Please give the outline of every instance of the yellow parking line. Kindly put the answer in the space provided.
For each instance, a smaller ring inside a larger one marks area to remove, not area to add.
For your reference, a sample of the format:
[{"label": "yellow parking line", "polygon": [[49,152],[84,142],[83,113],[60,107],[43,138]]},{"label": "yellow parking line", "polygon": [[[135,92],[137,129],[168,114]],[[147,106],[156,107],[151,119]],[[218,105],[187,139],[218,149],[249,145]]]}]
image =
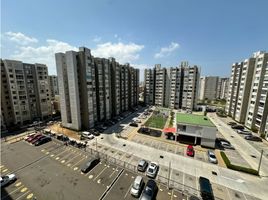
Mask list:
[{"label": "yellow parking line", "polygon": [[6,196],[2,197],[1,196],[1,200],[3,200],[7,197],[8,197],[13,193],[17,191],[23,187],[24,186],[20,186],[20,187],[8,193]]},{"label": "yellow parking line", "polygon": [[72,164],[72,168],[84,160],[86,157],[83,157],[83,158],[73,165]]},{"label": "yellow parking line", "polygon": [[28,189],[29,188],[25,187],[23,188],[22,188],[20,192],[24,192],[28,190]]},{"label": "yellow parking line", "polygon": [[26,199],[31,199],[33,197],[33,193],[31,193],[27,195]]},{"label": "yellow parking line", "polygon": [[16,200],[17,200],[26,195],[30,192],[28,190],[27,192],[22,194],[22,195],[15,199]]},{"label": "yellow parking line", "polygon": [[14,185],[17,187],[21,185],[23,183],[19,182]]},{"label": "yellow parking line", "polygon": [[5,173],[4,172],[8,171],[8,169],[5,169],[1,172]]},{"label": "yellow parking line", "polygon": [[0,169],[4,167],[4,165],[2,165],[1,164]]}]

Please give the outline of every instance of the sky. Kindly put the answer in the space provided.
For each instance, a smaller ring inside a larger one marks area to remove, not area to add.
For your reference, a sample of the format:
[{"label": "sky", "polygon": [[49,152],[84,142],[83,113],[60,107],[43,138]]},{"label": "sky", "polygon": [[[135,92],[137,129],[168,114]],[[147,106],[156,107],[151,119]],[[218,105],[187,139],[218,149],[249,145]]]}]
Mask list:
[{"label": "sky", "polygon": [[113,57],[122,64],[129,62],[132,66],[140,69],[140,79],[143,80],[143,69],[152,67],[156,64],[160,64],[165,67],[178,66],[181,61],[188,61],[190,65],[196,65],[201,67],[201,75],[229,77],[231,69],[231,65],[235,62],[239,62],[251,56],[254,52],[262,50],[268,51],[268,17],[267,12],[268,0],[204,0],[200,1],[194,0],[90,0],[1,0],[1,59],[15,59],[27,63],[42,63],[48,66],[49,74],[56,74],[55,53],[71,50],[77,50],[81,46],[85,46],[91,49],[93,56],[106,58]]}]

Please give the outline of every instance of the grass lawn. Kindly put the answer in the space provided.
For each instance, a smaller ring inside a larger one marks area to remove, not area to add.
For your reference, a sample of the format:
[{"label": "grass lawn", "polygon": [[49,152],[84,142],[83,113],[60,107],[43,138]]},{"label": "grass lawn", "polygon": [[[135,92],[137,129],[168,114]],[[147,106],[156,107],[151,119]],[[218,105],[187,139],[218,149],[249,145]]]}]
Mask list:
[{"label": "grass lawn", "polygon": [[156,116],[158,115],[153,114],[146,122],[144,125],[148,127],[154,128],[163,129],[168,118],[167,118],[160,116]]}]

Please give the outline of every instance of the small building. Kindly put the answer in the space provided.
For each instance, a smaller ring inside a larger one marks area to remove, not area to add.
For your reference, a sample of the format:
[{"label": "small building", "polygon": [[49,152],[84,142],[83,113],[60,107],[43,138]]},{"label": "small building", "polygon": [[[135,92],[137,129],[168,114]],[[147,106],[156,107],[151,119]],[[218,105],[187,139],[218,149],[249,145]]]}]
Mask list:
[{"label": "small building", "polygon": [[185,143],[190,143],[196,145],[207,146],[205,147],[215,148],[215,142],[217,130],[215,125],[205,116],[199,115],[181,113],[177,113],[176,116],[176,126],[177,140],[178,140]]}]

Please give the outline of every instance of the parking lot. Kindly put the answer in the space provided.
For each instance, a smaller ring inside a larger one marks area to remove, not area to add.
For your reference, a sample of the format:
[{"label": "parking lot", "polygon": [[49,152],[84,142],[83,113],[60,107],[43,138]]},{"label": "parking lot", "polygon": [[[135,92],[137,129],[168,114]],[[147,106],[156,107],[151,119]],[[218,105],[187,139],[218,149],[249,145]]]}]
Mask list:
[{"label": "parking lot", "polygon": [[[110,163],[102,161],[90,171],[85,174],[81,173],[80,169],[83,164],[93,156],[87,151],[70,146],[66,146],[57,141],[53,141],[38,147],[33,146],[26,142],[22,141],[12,144],[5,144],[2,154],[1,172],[5,173],[14,172],[19,179],[14,184],[10,185],[3,190],[2,196],[6,199],[32,199],[34,195],[38,199],[90,199],[118,199],[134,199],[129,193],[132,182],[137,175],[134,171],[131,171]],[[158,183],[158,189],[157,199],[185,199],[187,198],[176,190],[168,190],[165,186]],[[127,158],[127,154],[107,149],[108,152],[118,158],[125,158],[130,159],[136,162],[139,159],[131,156]],[[6,166],[9,166],[10,170],[6,170]],[[100,147],[104,150],[106,147]],[[145,175],[140,173],[143,177]]]}]

